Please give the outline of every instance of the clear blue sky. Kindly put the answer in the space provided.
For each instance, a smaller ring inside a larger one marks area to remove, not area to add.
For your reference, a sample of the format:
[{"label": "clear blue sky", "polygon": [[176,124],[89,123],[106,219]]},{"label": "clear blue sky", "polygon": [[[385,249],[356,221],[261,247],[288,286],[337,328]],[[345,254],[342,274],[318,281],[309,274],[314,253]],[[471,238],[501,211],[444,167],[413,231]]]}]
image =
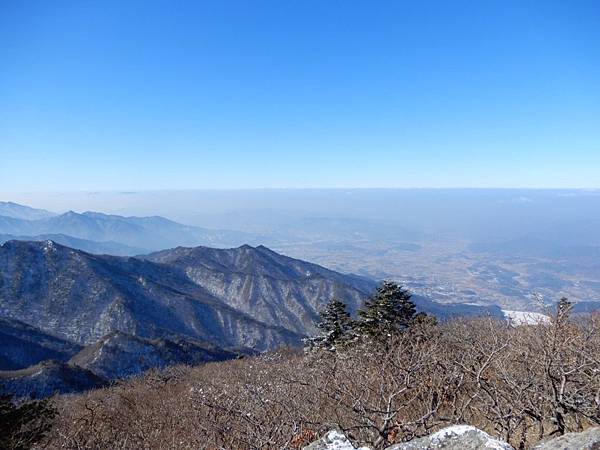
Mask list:
[{"label": "clear blue sky", "polygon": [[312,0],[234,1],[36,1],[0,0],[0,191],[296,187],[600,187],[600,3],[596,1],[354,1]]}]

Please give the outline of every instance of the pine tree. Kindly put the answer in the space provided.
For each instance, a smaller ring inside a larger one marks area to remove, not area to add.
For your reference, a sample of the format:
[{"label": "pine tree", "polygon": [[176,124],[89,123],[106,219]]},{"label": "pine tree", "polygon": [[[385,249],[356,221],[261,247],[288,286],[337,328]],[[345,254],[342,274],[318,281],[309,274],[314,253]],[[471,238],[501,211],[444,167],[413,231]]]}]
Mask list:
[{"label": "pine tree", "polygon": [[570,316],[571,311],[573,306],[572,302],[567,299],[566,297],[562,297],[559,301],[557,307],[557,314],[556,312],[557,321],[563,321],[567,320]]},{"label": "pine tree", "polygon": [[46,400],[26,402],[18,405],[15,404],[10,396],[2,395],[0,398],[0,449],[23,450],[32,448],[37,443],[44,438],[51,428],[53,419],[55,415],[55,411]]},{"label": "pine tree", "polygon": [[347,312],[345,303],[333,298],[320,313],[320,320],[316,327],[320,330],[318,335],[308,342],[311,347],[323,348],[335,351],[337,347],[343,344],[348,340],[352,326],[352,320],[350,314]]},{"label": "pine tree", "polygon": [[386,338],[394,334],[407,328],[415,317],[416,309],[415,305],[411,300],[411,294],[396,283],[386,281],[379,287],[374,295],[367,300],[363,308],[358,312],[360,320],[354,325],[360,335],[375,338]]}]

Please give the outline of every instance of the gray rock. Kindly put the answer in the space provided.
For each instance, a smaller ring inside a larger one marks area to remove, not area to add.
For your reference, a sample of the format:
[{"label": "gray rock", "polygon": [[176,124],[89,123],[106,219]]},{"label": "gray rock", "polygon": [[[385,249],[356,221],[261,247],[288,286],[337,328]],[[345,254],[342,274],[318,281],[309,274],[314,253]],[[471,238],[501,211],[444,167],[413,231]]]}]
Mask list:
[{"label": "gray rock", "polygon": [[570,450],[574,449],[581,450],[600,450],[600,427],[595,427],[579,433],[568,433],[564,435],[539,444],[534,447],[534,450]]},{"label": "gray rock", "polygon": [[335,430],[333,430],[328,432],[325,436],[307,446],[303,447],[303,450],[369,450],[368,448],[364,447],[357,449],[353,445],[347,438],[344,434]]},{"label": "gray rock", "polygon": [[466,425],[457,425],[445,428],[429,436],[405,443],[392,445],[385,450],[422,450],[435,449],[458,450],[477,450],[482,449],[505,450],[515,450],[507,443],[496,439],[484,432],[472,426]]}]

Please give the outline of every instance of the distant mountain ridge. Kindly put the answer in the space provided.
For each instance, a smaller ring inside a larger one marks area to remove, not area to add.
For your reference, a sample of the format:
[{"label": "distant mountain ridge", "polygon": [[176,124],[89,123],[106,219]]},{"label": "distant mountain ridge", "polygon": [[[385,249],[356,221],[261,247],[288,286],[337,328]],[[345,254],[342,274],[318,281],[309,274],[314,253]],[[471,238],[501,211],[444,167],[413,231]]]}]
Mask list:
[{"label": "distant mountain ridge", "polygon": [[0,201],[0,216],[8,217],[16,219],[29,220],[35,220],[49,218],[57,215],[58,214],[45,210],[32,208],[28,206],[22,205],[12,202],[6,202]]},{"label": "distant mountain ridge", "polygon": [[132,247],[112,241],[95,241],[77,238],[62,234],[49,234],[29,236],[20,236],[0,234],[0,244],[11,240],[28,241],[46,241],[50,240],[59,244],[65,246],[95,254],[106,254],[118,256],[128,256],[142,253],[146,250],[136,247]]},{"label": "distant mountain ridge", "polygon": [[13,236],[20,240],[26,239],[35,240],[41,236],[59,236],[57,240],[73,247],[97,253],[104,253],[111,248],[115,254],[131,255],[184,245],[188,246],[205,245],[224,247],[239,245],[252,240],[254,236],[238,231],[216,230],[184,225],[159,216],[141,217],[127,217],[90,211],[82,213],[71,211],[59,215],[11,203],[0,203],[0,235]]}]

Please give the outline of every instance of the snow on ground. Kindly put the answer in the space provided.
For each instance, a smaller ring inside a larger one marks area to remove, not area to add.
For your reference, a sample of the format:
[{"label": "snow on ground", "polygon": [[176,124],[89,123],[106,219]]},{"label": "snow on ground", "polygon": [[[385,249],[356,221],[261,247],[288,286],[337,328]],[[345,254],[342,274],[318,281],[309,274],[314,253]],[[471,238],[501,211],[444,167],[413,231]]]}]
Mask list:
[{"label": "snow on ground", "polygon": [[525,311],[502,310],[506,319],[511,324],[516,326],[525,325],[531,325],[546,324],[550,323],[550,318],[546,315],[541,313]]},{"label": "snow on ground", "polygon": [[338,431],[332,430],[327,433],[323,440],[325,444],[325,448],[328,450],[370,450],[364,447],[356,449],[352,444],[346,437],[345,435]]},{"label": "snow on ground", "polygon": [[504,450],[512,449],[512,447],[506,443],[495,439],[491,436],[473,426],[467,425],[457,425],[453,426],[450,426],[430,435],[430,442],[435,445],[453,436],[460,436],[472,431],[485,438],[485,449]]}]

